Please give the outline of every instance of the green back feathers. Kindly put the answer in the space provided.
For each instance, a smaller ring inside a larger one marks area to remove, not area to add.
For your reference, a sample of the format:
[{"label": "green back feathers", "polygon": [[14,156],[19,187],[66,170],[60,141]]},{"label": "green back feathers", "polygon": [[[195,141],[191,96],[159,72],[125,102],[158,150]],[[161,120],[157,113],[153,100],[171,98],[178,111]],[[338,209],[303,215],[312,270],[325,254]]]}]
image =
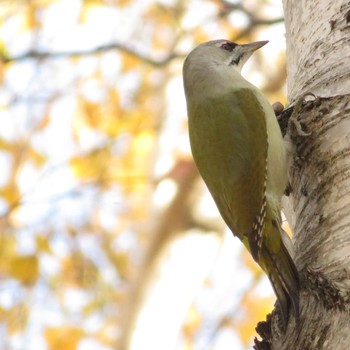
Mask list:
[{"label": "green back feathers", "polygon": [[259,213],[263,202],[265,178],[266,174],[267,136],[264,112],[258,100],[249,88],[232,90],[227,94],[200,101],[190,106],[189,113],[189,125],[190,139],[193,156],[198,168],[212,195],[224,219],[234,234],[240,236],[250,233],[254,220]]}]

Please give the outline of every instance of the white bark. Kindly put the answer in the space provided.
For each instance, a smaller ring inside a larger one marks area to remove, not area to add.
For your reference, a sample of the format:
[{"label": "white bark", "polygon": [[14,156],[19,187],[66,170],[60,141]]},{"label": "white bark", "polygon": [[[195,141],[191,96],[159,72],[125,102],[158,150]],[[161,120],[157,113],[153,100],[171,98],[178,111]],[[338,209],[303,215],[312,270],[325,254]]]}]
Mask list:
[{"label": "white bark", "polygon": [[[291,126],[288,131],[294,146],[291,165],[289,172],[292,194],[287,198],[286,215],[290,219],[294,232],[296,265],[300,273],[302,286],[300,297],[301,314],[297,322],[291,317],[285,334],[278,329],[276,313],[272,316],[271,331],[265,338],[271,349],[303,349],[314,350],[326,349],[347,350],[350,346],[350,174],[350,2],[343,0],[284,0],[287,47],[288,98],[291,105],[297,103],[293,117],[299,120],[306,131],[311,132],[310,136],[299,136]],[[318,97],[302,105],[298,103],[305,93],[312,93]]]},{"label": "white bark", "polygon": [[350,92],[349,69],[350,45],[350,2],[345,0],[283,0],[286,29],[287,51],[287,75],[288,97],[291,102],[310,91],[319,96],[332,96]]}]

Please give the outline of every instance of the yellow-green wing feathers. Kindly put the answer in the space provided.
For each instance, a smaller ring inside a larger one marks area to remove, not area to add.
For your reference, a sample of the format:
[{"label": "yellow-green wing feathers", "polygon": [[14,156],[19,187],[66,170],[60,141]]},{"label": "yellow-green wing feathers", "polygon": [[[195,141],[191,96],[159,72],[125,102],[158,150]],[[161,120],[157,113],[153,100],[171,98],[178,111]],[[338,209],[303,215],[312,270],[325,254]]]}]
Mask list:
[{"label": "yellow-green wing feathers", "polygon": [[[263,223],[261,219],[266,183],[267,139],[266,122],[263,108],[250,88],[242,88],[225,95],[204,101],[200,104],[191,106],[189,122],[189,129],[192,152],[197,166],[213,197],[223,218],[234,234],[244,240],[250,236],[257,243],[254,247],[261,247],[259,234],[253,235],[253,222],[256,231],[260,230]],[[258,261],[259,252],[253,247],[252,256]]]},{"label": "yellow-green wing feathers", "polygon": [[[268,178],[267,159],[269,150],[273,154],[274,150],[269,149],[266,118],[275,117],[265,115],[267,107],[262,105],[252,88],[241,88],[224,95],[214,97],[189,105],[189,129],[192,152],[198,168],[216,203],[221,215],[233,233],[238,236],[250,252],[255,260],[268,275],[277,296],[281,309],[283,323],[287,324],[288,312],[291,305],[294,315],[298,316],[298,296],[299,286],[298,273],[287,249],[283,243],[281,235],[283,233],[281,228],[279,196],[283,195],[283,169],[273,169],[274,179]],[[274,189],[276,198],[264,195]],[[276,159],[272,159],[275,167],[283,166]],[[282,137],[280,141],[272,147],[283,147]],[[269,189],[269,184],[277,187]]]}]

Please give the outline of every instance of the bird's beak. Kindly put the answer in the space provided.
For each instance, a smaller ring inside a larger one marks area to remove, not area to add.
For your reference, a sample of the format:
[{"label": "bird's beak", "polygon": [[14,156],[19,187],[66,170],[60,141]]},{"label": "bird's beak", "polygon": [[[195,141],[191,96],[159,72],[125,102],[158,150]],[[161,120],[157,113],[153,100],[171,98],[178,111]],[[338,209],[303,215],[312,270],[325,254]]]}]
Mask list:
[{"label": "bird's beak", "polygon": [[263,46],[267,44],[270,41],[258,41],[253,43],[245,44],[241,45],[241,52],[244,53],[252,53]]},{"label": "bird's beak", "polygon": [[253,53],[255,51],[263,46],[269,42],[267,41],[259,41],[251,43],[239,45],[237,48],[236,52],[238,52],[240,57],[239,65],[241,69],[242,68],[244,64]]}]

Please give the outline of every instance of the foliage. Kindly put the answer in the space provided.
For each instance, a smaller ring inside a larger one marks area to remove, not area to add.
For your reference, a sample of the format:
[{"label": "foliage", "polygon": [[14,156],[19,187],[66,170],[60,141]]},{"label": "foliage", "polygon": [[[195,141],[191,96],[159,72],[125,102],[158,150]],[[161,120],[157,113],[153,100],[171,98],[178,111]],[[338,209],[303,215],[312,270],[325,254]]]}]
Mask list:
[{"label": "foliage", "polygon": [[[207,220],[200,213],[204,190],[190,156],[187,138],[186,115],[181,83],[181,68],[184,56],[197,43],[217,37],[225,37],[247,41],[255,40],[261,27],[281,22],[280,15],[260,17],[272,4],[266,1],[235,2],[215,0],[198,1],[84,0],[42,0],[22,1],[2,1],[0,11],[0,84],[0,162],[2,171],[0,175],[0,321],[0,348],[51,349],[118,349],[127,330],[123,307],[135,288],[144,291],[145,286],[137,271],[155,270],[165,244],[195,229],[202,233],[220,232],[219,241],[223,243],[223,228],[217,213]],[[197,301],[192,302],[182,326],[179,348],[194,349],[198,342],[215,343],[216,336],[227,330],[240,336],[243,344],[250,344],[256,321],[263,316],[271,305],[271,298],[258,293],[261,275],[250,261],[245,269],[248,283],[239,292],[242,304],[237,303],[232,313],[232,302],[208,321],[208,311]],[[265,80],[265,92],[278,99],[283,98],[283,59],[278,55],[275,68]],[[209,294],[215,290],[215,274],[206,274],[201,294]],[[271,65],[272,58],[259,57],[261,66]],[[204,331],[209,321],[213,331],[210,336]]]}]

